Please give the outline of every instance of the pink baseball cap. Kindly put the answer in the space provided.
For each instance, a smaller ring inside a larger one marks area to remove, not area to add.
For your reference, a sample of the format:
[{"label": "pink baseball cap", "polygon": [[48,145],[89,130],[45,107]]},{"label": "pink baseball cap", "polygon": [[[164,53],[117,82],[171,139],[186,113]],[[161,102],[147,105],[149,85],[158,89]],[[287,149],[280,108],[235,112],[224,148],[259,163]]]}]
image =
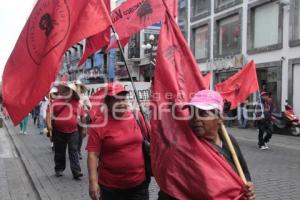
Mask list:
[{"label": "pink baseball cap", "polygon": [[124,93],[122,92],[128,93],[128,92],[125,88],[125,86],[120,83],[114,82],[112,82],[108,84],[107,87],[107,95],[110,96],[116,96],[117,94]]},{"label": "pink baseball cap", "polygon": [[188,106],[194,106],[202,110],[210,110],[217,109],[221,112],[223,112],[223,108],[224,104],[222,96],[217,92],[216,91],[208,90],[201,90],[195,94],[191,100],[187,105]]}]

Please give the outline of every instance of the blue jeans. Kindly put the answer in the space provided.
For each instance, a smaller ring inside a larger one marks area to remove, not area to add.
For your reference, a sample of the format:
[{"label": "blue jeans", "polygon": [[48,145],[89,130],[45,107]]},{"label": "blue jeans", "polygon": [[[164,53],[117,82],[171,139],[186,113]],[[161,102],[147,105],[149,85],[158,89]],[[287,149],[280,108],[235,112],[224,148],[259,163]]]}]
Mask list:
[{"label": "blue jeans", "polygon": [[40,131],[40,133],[43,133],[43,131],[46,126],[45,125],[45,121],[42,115],[39,115],[38,122],[38,127]]}]

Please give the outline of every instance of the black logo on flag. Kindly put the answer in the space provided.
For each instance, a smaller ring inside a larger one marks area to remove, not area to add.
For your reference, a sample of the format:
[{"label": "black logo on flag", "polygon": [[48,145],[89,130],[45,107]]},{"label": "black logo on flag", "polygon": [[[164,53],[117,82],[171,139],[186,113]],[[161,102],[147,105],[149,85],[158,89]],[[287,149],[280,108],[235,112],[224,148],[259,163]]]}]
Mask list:
[{"label": "black logo on flag", "polygon": [[51,18],[50,14],[46,13],[47,14],[43,15],[40,21],[39,26],[42,31],[44,31],[46,36],[48,37],[56,24],[58,24]]},{"label": "black logo on flag", "polygon": [[26,40],[27,50],[30,56],[35,64],[40,65],[44,57],[45,57],[60,44],[66,37],[69,31],[70,25],[70,11],[66,0],[42,0],[44,1],[39,1],[32,12],[27,24]]},{"label": "black logo on flag", "polygon": [[178,47],[175,45],[171,45],[173,46],[169,46],[165,51],[164,49],[164,56],[170,63],[175,64],[175,54],[178,50]]},{"label": "black logo on flag", "polygon": [[150,2],[148,1],[150,0],[145,0],[143,4],[140,7],[137,12],[137,16],[141,17],[140,18],[141,23],[145,23],[147,19],[153,12],[152,6]]}]

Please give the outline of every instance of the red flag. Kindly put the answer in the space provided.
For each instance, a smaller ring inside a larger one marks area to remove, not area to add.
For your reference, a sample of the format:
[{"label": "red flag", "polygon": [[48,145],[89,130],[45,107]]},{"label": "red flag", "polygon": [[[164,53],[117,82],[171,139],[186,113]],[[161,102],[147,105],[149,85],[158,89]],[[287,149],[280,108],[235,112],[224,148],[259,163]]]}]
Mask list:
[{"label": "red flag", "polygon": [[[129,0],[128,3],[131,2],[131,3],[135,2],[131,10],[129,15],[123,20],[119,20],[118,24],[120,24],[119,27],[116,23],[115,28],[120,40],[122,41],[126,40],[128,41],[131,36],[141,30],[159,21],[163,21],[166,11],[162,1],[154,0]],[[172,11],[174,17],[177,16],[177,0],[166,0],[168,8]],[[116,41],[112,41],[108,48],[108,49],[117,47]],[[114,19],[113,15],[112,17],[113,21]]]},{"label": "red flag", "polygon": [[[110,41],[110,36],[111,32],[110,31],[110,27],[108,27],[105,32],[101,32],[86,39],[85,51],[79,63],[78,62],[78,66],[82,65],[88,58],[90,56],[95,52],[104,47],[108,45]],[[105,4],[108,11],[110,12],[111,10],[111,0],[103,0]]]},{"label": "red flag", "polygon": [[204,76],[204,78],[205,88],[208,89],[210,88],[210,84],[212,76],[212,73],[210,72]]},{"label": "red flag", "polygon": [[253,60],[252,61],[245,65],[245,67],[227,80],[223,82],[216,85],[216,91],[218,91],[222,96],[226,100],[231,102],[231,109],[235,109],[238,105],[240,103],[244,102],[249,96],[251,94],[259,90],[259,86],[257,78],[256,70],[256,66]]},{"label": "red flag", "polygon": [[243,182],[234,171],[225,159],[208,142],[198,139],[192,132],[188,125],[187,120],[174,119],[174,114],[178,117],[188,116],[188,110],[182,110],[182,106],[178,104],[190,101],[192,95],[198,91],[205,88],[204,81],[194,57],[180,30],[175,21],[168,15],[165,22],[162,27],[159,40],[155,71],[155,77],[153,83],[151,102],[151,108],[152,114],[151,125],[152,129],[151,136],[151,152],[152,170],[158,184],[162,190],[177,199],[186,200],[211,199],[218,200],[224,200],[243,199]]},{"label": "red flag", "polygon": [[110,18],[102,0],[78,0],[74,1],[58,0],[40,0],[34,8],[26,24],[6,65],[3,76],[3,91],[4,105],[7,109],[15,125],[22,120],[43,97],[49,92],[51,83],[55,80],[56,75],[59,69],[61,59],[64,53],[69,47],[83,39],[103,31],[111,24]]}]

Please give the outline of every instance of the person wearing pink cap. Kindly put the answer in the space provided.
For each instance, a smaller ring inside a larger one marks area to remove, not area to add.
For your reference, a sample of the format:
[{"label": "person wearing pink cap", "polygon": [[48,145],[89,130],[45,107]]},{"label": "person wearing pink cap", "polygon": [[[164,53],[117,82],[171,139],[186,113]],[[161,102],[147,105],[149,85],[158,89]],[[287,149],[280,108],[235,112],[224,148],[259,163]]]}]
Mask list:
[{"label": "person wearing pink cap", "polygon": [[[211,90],[203,90],[196,93],[192,99],[184,108],[188,108],[190,113],[190,122],[189,120],[190,127],[195,135],[200,139],[204,139],[208,141],[227,161],[233,169],[237,172],[234,162],[224,138],[220,133],[222,121],[222,113],[224,105],[223,99],[219,93]],[[245,197],[250,200],[255,199],[254,188],[251,179],[250,173],[248,169],[247,164],[244,158],[237,142],[235,138],[230,135],[230,137],[239,159],[246,178],[248,182],[245,187]],[[172,200],[176,199],[161,191],[160,190],[159,196],[159,200]]]},{"label": "person wearing pink cap", "polygon": [[[126,98],[128,92],[122,84],[118,83],[110,83],[106,88],[106,93],[104,101],[104,111],[102,116],[97,118],[91,125],[89,129],[89,136],[87,145],[88,155],[89,187],[89,193],[92,200],[149,200],[149,195],[148,187],[149,185],[149,180],[146,176],[145,168],[145,164],[142,147],[143,139],[143,135],[132,111],[129,110]],[[144,129],[146,124],[142,123]]]}]

